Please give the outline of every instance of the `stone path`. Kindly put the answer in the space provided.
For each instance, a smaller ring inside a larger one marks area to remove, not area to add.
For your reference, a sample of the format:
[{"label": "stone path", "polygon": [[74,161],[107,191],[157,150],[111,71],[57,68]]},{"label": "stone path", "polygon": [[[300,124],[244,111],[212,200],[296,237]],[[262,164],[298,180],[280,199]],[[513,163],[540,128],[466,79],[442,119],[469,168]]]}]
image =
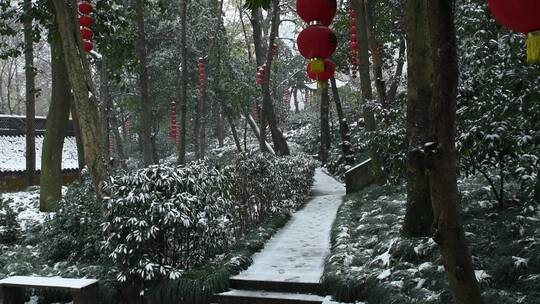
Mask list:
[{"label": "stone path", "polygon": [[251,267],[231,279],[231,286],[233,290],[217,295],[215,302],[225,304],[229,303],[240,304],[246,303],[253,304],[291,304],[302,303],[309,304],[328,303],[329,299],[316,295],[320,290],[320,279],[323,273],[325,260],[330,252],[330,239],[331,229],[338,209],[342,202],[342,198],[345,194],[344,186],[321,170],[317,169],[310,199],[304,208],[294,214],[290,221],[267,243],[262,251],[254,255]]},{"label": "stone path", "polygon": [[268,242],[262,252],[255,254],[253,264],[249,269],[235,277],[234,279],[266,281],[317,283],[322,275],[326,256],[330,253],[330,233],[337,210],[342,202],[342,197],[345,193],[344,186],[328,175],[317,169],[312,190],[312,198],[303,209],[294,214],[289,223]]}]

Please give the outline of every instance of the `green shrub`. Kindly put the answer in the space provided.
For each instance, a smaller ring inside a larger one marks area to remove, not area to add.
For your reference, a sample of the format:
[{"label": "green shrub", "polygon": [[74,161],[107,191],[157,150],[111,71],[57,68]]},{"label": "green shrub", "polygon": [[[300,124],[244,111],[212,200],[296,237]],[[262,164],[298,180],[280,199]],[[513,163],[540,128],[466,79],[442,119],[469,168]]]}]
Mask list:
[{"label": "green shrub", "polygon": [[17,215],[13,209],[9,205],[10,201],[0,198],[0,245],[11,245],[17,242],[21,234],[21,228],[17,221]]},{"label": "green shrub", "polygon": [[89,261],[95,261],[101,256],[100,243],[102,239],[101,227],[100,226],[103,221],[102,203],[97,198],[88,180],[81,184],[70,187],[64,197],[59,204],[59,208],[55,215],[48,219],[44,224],[41,238],[48,241],[41,243],[43,258],[51,262],[68,261],[72,262]]}]

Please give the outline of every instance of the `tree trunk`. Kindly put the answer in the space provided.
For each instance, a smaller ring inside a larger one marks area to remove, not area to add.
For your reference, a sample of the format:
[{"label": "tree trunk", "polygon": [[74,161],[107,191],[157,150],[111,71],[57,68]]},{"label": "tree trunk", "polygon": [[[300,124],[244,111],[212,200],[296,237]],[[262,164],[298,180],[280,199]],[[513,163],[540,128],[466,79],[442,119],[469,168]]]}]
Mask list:
[{"label": "tree trunk", "polygon": [[235,126],[234,121],[232,117],[227,110],[224,110],[224,114],[230,127],[231,131],[237,150],[237,151],[241,153],[242,151],[241,143]]},{"label": "tree trunk", "polygon": [[327,82],[321,90],[320,120],[320,148],[319,157],[323,165],[327,164],[329,152],[331,145],[331,139],[329,121],[329,117],[330,103],[328,89],[328,85]]},{"label": "tree trunk", "polygon": [[206,93],[199,97],[197,108],[197,113],[195,123],[195,137],[196,155],[197,159],[203,159],[205,154],[206,120],[207,111],[206,108]]},{"label": "tree trunk", "polygon": [[89,169],[96,194],[100,197],[102,193],[101,185],[107,175],[107,165],[103,156],[103,144],[99,111],[94,86],[92,81],[89,63],[83,49],[81,36],[76,18],[77,14],[77,6],[75,1],[69,1],[69,4],[62,0],[53,0],[56,13],[56,20],[61,36],[66,64],[72,90],[73,91],[75,108],[78,115],[82,142],[83,141],[85,162]]},{"label": "tree trunk", "polygon": [[79,172],[80,173],[86,165],[85,161],[84,144],[83,142],[81,129],[77,112],[75,108],[75,100],[74,102],[73,97],[72,95],[71,100],[70,111],[71,113],[74,130],[76,140],[78,160]]},{"label": "tree trunk", "polygon": [[[266,46],[265,39],[263,39],[262,22],[262,12],[258,9],[254,9],[251,16],[250,20],[252,25],[253,33],[253,39],[255,50],[255,57],[258,69],[260,67],[265,63],[266,59]],[[264,107],[261,107],[259,113],[259,118],[261,125],[259,129],[260,131],[258,138],[261,152],[267,152],[266,133],[266,120],[264,111]]]},{"label": "tree trunk", "polygon": [[535,186],[535,199],[537,203],[540,203],[540,172],[538,173],[537,174],[537,180]]},{"label": "tree trunk", "polygon": [[36,182],[36,148],[35,141],[36,137],[35,124],[35,91],[36,93],[35,82],[34,57],[33,50],[33,33],[32,0],[24,0],[23,7],[24,5],[24,44],[25,62],[26,92],[26,165],[27,185],[32,187]]},{"label": "tree trunk", "polygon": [[405,219],[403,225],[403,231],[406,236],[413,237],[430,236],[433,220],[433,214],[430,197],[429,178],[425,162],[424,145],[428,142],[429,132],[429,112],[432,95],[432,61],[430,53],[428,29],[427,1],[406,0],[406,24],[408,53],[408,72],[407,131],[408,146],[407,161],[407,207]]},{"label": "tree trunk", "polygon": [[[252,130],[254,134],[259,141],[263,141],[261,139],[261,133],[259,127],[258,127],[256,122],[251,115],[246,115],[246,119]],[[272,154],[276,154],[274,150],[271,145],[267,142],[265,140],[264,144],[265,146],[265,150]]]},{"label": "tree trunk", "polygon": [[221,149],[224,145],[224,139],[225,133],[223,121],[223,106],[221,101],[220,104],[216,107],[218,108],[216,112],[216,136],[218,140],[218,145]]},{"label": "tree trunk", "polygon": [[58,33],[52,33],[50,46],[51,46],[52,86],[50,109],[47,118],[46,131],[43,144],[41,167],[40,190],[40,211],[45,212],[51,212],[56,211],[58,202],[62,196],[61,192],[63,176],[62,173],[62,158],[64,141],[69,124],[69,119],[70,107],[72,102],[71,89],[67,80],[68,76],[62,48],[62,43]]},{"label": "tree trunk", "polygon": [[297,115],[300,111],[299,106],[299,102],[297,94],[298,94],[298,89],[294,89],[293,92],[294,103],[295,109],[295,113],[297,113]]},{"label": "tree trunk", "polygon": [[405,59],[405,55],[406,47],[405,38],[403,35],[400,40],[399,53],[395,74],[394,74],[390,88],[388,92],[388,104],[391,104],[395,102],[398,87],[401,80],[404,65]]},{"label": "tree trunk", "polygon": [[355,160],[353,149],[351,142],[349,126],[348,125],[347,120],[343,112],[342,106],[335,78],[331,78],[331,82],[333,97],[339,121],[339,125],[340,135],[342,141],[342,145],[343,160],[345,164],[349,166],[354,166]]},{"label": "tree trunk", "polygon": [[[278,125],[277,117],[276,117],[273,103],[270,91],[270,83],[273,59],[272,48],[268,46],[266,57],[266,68],[264,76],[264,82],[262,86],[263,98],[263,108],[264,116],[268,123],[277,155],[285,156],[290,154],[288,145],[284,136]],[[278,34],[279,30],[279,17],[280,11],[279,0],[273,0],[273,6],[269,45],[273,45]]]},{"label": "tree trunk", "polygon": [[103,131],[104,147],[104,152],[105,158],[110,162],[112,154],[111,148],[109,144],[111,139],[110,129],[111,103],[111,99],[109,89],[109,80],[107,59],[104,55],[101,59],[100,70],[100,95],[101,101],[103,105],[102,114]]},{"label": "tree trunk", "polygon": [[116,114],[114,110],[111,107],[110,114],[110,126],[115,139],[115,141],[117,148],[118,157],[122,168],[126,167],[125,166],[124,161],[126,158],[124,144],[122,136],[120,135],[118,119],[116,118]]},{"label": "tree trunk", "polygon": [[139,60],[139,79],[140,91],[141,113],[141,121],[142,125],[141,130],[142,136],[143,156],[145,167],[154,164],[154,154],[152,142],[152,109],[149,96],[147,60],[147,46],[145,26],[145,0],[136,0],[136,5],[138,36],[139,34],[137,48]]},{"label": "tree trunk", "polygon": [[[357,15],[357,32],[359,48],[359,53],[362,63],[359,67],[359,71],[361,86],[362,96],[361,100],[363,105],[363,112],[366,128],[367,131],[372,132],[376,131],[376,124],[373,101],[373,91],[371,85],[370,70],[368,47],[368,43],[369,43],[367,34],[366,9],[364,0],[360,0],[359,2],[355,2],[355,11]],[[382,161],[374,143],[370,143],[369,148],[369,153],[372,163],[372,172],[375,179],[380,184],[385,183],[386,178],[382,169]]]},{"label": "tree trunk", "polygon": [[431,198],[434,212],[435,242],[439,245],[442,255],[444,265],[448,275],[450,287],[455,304],[478,304],[483,302],[475,275],[472,259],[466,242],[458,200],[456,154],[455,144],[456,126],[456,102],[458,78],[456,39],[454,24],[454,1],[440,0],[429,0],[428,5],[429,31],[433,60],[433,96],[431,108],[431,132],[433,144],[426,148],[430,148],[430,178]]},{"label": "tree trunk", "polygon": [[188,0],[181,0],[181,36],[180,40],[181,56],[181,78],[180,89],[177,107],[179,110],[179,135],[180,137],[178,145],[178,164],[186,164],[186,138],[187,134],[186,130],[187,124],[186,125],[187,109],[187,90],[188,80],[187,47],[187,14]]},{"label": "tree trunk", "polygon": [[383,47],[377,40],[375,35],[376,31],[376,21],[374,13],[374,9],[375,1],[369,0],[366,6],[366,24],[368,36],[369,46],[373,60],[373,65],[372,67],[375,80],[375,86],[377,91],[379,103],[385,108],[387,100],[386,85],[383,75]]}]

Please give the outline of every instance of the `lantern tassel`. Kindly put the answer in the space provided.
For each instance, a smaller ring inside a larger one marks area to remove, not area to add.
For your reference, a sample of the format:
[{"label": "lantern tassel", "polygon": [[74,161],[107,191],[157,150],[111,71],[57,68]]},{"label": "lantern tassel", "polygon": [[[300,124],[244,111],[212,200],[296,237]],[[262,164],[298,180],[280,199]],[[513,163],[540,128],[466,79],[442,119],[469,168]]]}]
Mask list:
[{"label": "lantern tassel", "polygon": [[321,73],[325,71],[325,64],[323,59],[317,58],[312,60],[311,65],[312,71],[316,73]]},{"label": "lantern tassel", "polygon": [[532,32],[528,34],[527,41],[527,61],[529,64],[540,63],[540,31],[535,31],[537,32]]}]

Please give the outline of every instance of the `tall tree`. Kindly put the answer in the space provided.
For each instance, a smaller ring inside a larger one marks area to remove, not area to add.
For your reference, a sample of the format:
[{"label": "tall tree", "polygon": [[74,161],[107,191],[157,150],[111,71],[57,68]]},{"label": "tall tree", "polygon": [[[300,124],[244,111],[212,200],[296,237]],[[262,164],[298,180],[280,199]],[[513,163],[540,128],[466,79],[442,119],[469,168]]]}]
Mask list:
[{"label": "tall tree", "polygon": [[151,165],[155,163],[154,151],[152,141],[152,109],[149,94],[149,85],[147,61],[147,44],[145,24],[145,0],[136,0],[136,15],[138,31],[138,43],[137,48],[139,63],[139,77],[141,112],[141,125],[142,143],[144,164],[147,166]]},{"label": "tall tree", "polygon": [[407,156],[407,209],[403,227],[404,234],[411,237],[430,236],[433,219],[433,215],[430,197],[429,178],[425,161],[424,144],[428,142],[429,132],[429,111],[432,95],[432,63],[429,42],[427,4],[428,0],[406,0],[406,24],[408,77],[407,126],[408,151]]},{"label": "tall tree", "polygon": [[367,4],[365,5],[366,9],[366,23],[368,38],[369,43],[368,44],[371,54],[373,61],[372,67],[374,79],[378,97],[379,103],[384,106],[386,105],[387,99],[386,85],[383,74],[383,55],[384,49],[377,39],[376,34],[376,21],[375,17],[374,8],[376,1],[372,0],[368,0]]},{"label": "tall tree", "polygon": [[[372,132],[376,130],[376,124],[373,101],[373,92],[371,83],[369,57],[368,42],[369,44],[366,17],[366,6],[364,0],[354,2],[355,11],[357,16],[357,32],[359,48],[359,55],[363,63],[359,67],[359,71],[361,87],[361,98],[363,106],[363,114],[367,131]],[[383,184],[386,180],[382,167],[382,161],[380,155],[377,150],[375,144],[371,143],[369,147],[369,152],[372,162],[371,169],[376,181]]]},{"label": "tall tree", "polygon": [[104,149],[103,144],[101,126],[98,104],[96,97],[94,85],[92,81],[89,63],[84,51],[78,23],[76,19],[77,13],[77,6],[75,1],[71,0],[67,2],[63,0],[52,0],[55,8],[56,20],[62,41],[64,56],[74,99],[75,111],[78,117],[78,123],[80,131],[80,136],[84,149],[84,154],[85,162],[89,169],[94,187],[98,196],[101,196],[101,185],[107,175],[107,165],[103,153]]},{"label": "tall tree", "polygon": [[[280,0],[272,1],[272,6],[270,26],[270,31],[268,44],[264,42],[261,22],[262,14],[259,8],[254,9],[252,15],[252,22],[255,47],[256,60],[258,65],[266,64],[264,76],[264,82],[262,86],[263,108],[261,116],[261,120],[266,122],[270,129],[275,150],[278,155],[290,155],[289,147],[283,134],[279,127],[271,94],[271,88],[270,83],[273,59],[272,48],[267,46],[273,45],[279,32]],[[265,142],[264,129],[261,127],[260,134],[261,149],[265,149]]]},{"label": "tall tree", "polygon": [[343,157],[343,163],[350,166],[354,165],[355,162],[353,149],[351,141],[349,125],[343,111],[338,89],[335,78],[331,78],[331,82],[333,97],[336,108],[336,112],[338,116],[339,124],[340,135],[342,143],[341,145],[342,149]]},{"label": "tall tree", "polygon": [[[263,18],[261,9],[257,7],[252,9],[250,21],[252,25],[253,39],[254,46],[255,50],[255,56],[257,67],[261,67],[266,61],[266,55],[265,51],[268,47],[263,36],[262,23]],[[259,131],[257,136],[259,140],[260,148],[261,152],[267,152],[266,129],[267,125],[264,111],[264,107],[261,107],[259,113],[260,113],[259,118],[261,127],[256,129],[260,130]],[[251,126],[251,123],[248,119],[248,121]]]},{"label": "tall tree", "polygon": [[180,121],[179,126],[179,137],[180,137],[178,145],[178,164],[186,164],[186,137],[187,133],[186,129],[187,105],[187,95],[188,75],[187,52],[187,14],[188,0],[181,0],[180,10],[181,30],[180,44],[181,54],[180,82],[180,90],[177,103],[177,107],[179,110]]},{"label": "tall tree", "polygon": [[[279,127],[270,91],[270,83],[273,59],[273,52],[271,47],[266,48],[266,71],[264,74],[264,82],[262,86],[263,98],[263,110],[264,116],[268,123],[276,152],[279,155],[285,156],[290,154],[289,148],[286,140],[282,132]],[[272,4],[272,13],[270,33],[268,46],[273,46],[279,33],[280,17],[280,0],[274,0]]]},{"label": "tall tree", "polygon": [[433,92],[431,110],[431,144],[427,146],[430,160],[430,179],[431,197],[434,213],[435,241],[440,247],[445,268],[447,272],[451,291],[456,304],[478,304],[483,302],[473,266],[471,255],[467,246],[458,200],[455,136],[456,136],[456,102],[458,78],[458,73],[456,42],[456,36],[454,24],[454,1],[442,0],[428,0],[429,31],[433,60]]},{"label": "tall tree", "polygon": [[43,145],[40,186],[40,210],[44,212],[51,212],[56,210],[58,201],[61,199],[62,175],[62,157],[64,141],[69,124],[69,117],[72,100],[71,89],[69,84],[67,70],[64,58],[61,39],[59,33],[52,31],[50,40],[51,52],[52,82],[52,88],[51,101],[47,118],[46,131]]},{"label": "tall tree", "polygon": [[30,0],[24,0],[23,5],[24,14],[23,16],[24,38],[25,69],[26,85],[26,166],[27,182],[28,186],[34,185],[36,182],[36,148],[35,139],[36,135],[35,126],[35,96],[36,92],[35,81],[34,56],[34,46],[33,24],[32,1]]},{"label": "tall tree", "polygon": [[331,145],[330,124],[329,126],[330,99],[328,89],[328,84],[326,83],[320,90],[321,94],[320,113],[320,146],[319,157],[323,165],[327,163],[330,149]]}]

